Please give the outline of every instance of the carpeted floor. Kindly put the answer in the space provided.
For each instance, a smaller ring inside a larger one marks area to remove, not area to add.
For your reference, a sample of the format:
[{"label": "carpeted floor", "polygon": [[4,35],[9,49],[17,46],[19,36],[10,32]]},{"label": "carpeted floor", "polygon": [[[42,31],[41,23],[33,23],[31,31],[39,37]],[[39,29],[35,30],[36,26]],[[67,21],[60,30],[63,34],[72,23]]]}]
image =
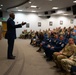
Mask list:
[{"label": "carpeted floor", "polygon": [[58,72],[58,69],[52,66],[56,66],[55,65],[53,61],[50,62],[46,62],[45,58],[43,58],[43,53],[39,53],[35,51],[39,48],[31,46],[30,44],[30,40],[28,39],[22,40],[24,39],[16,39],[15,41],[14,52],[13,52],[16,57],[16,59],[14,60],[8,60],[7,57],[7,40],[4,39],[0,40],[0,75],[68,75],[61,72]]}]

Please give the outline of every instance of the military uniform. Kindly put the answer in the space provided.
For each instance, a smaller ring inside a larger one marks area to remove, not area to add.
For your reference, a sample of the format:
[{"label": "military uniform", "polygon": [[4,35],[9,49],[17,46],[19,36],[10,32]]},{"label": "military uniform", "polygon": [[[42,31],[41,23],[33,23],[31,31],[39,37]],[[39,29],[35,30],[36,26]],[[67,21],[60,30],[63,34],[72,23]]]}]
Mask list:
[{"label": "military uniform", "polygon": [[[45,51],[45,49],[49,43],[50,46],[51,44],[52,46],[53,38],[47,38],[46,40],[42,42],[42,47]],[[56,41],[55,40],[55,42],[56,42]]]},{"label": "military uniform", "polygon": [[76,66],[76,44],[74,48],[74,53],[73,54],[70,58],[64,59],[61,60],[61,64],[63,69],[68,72],[72,71],[71,70],[71,67],[74,66]]},{"label": "military uniform", "polygon": [[61,59],[67,58],[71,56],[74,52],[75,48],[75,44],[70,45],[68,44],[64,47],[66,48],[63,48],[60,55],[57,55],[57,53],[54,53],[54,58],[55,62],[59,68],[60,66],[61,68]]},{"label": "military uniform", "polygon": [[43,47],[44,49],[44,47],[48,45],[46,44],[49,44],[51,42],[52,38],[44,37],[43,41],[40,43],[40,46],[38,50],[36,51],[39,52],[40,52]]},{"label": "military uniform", "polygon": [[63,49],[61,48],[64,48],[65,44],[64,40],[60,40],[56,39],[58,40],[52,40],[56,42],[53,42],[53,47],[55,48],[50,47],[49,49],[47,45],[44,49],[45,53],[48,58],[52,59],[52,56],[54,52],[58,52]]}]

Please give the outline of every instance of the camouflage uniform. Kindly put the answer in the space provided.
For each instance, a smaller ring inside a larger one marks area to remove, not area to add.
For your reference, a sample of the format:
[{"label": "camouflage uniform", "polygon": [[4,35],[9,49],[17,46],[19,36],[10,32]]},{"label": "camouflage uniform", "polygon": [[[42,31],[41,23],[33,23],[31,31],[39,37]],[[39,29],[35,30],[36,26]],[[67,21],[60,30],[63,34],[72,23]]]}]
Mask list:
[{"label": "camouflage uniform", "polygon": [[56,51],[53,55],[54,60],[58,67],[61,67],[61,59],[67,58],[71,56],[74,52],[75,48],[75,44],[69,45],[69,43],[64,47],[66,48],[63,48],[60,52],[62,53],[60,54],[57,52]]},{"label": "camouflage uniform", "polygon": [[62,67],[65,71],[70,72],[71,66],[76,66],[76,46],[75,46],[73,55],[69,58],[65,59],[62,59],[61,62]]}]

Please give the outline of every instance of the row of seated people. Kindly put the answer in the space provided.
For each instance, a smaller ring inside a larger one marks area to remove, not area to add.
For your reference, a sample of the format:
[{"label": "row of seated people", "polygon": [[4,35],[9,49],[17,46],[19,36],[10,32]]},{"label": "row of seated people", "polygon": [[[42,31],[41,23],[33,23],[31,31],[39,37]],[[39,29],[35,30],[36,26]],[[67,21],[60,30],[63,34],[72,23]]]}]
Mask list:
[{"label": "row of seated people", "polygon": [[54,52],[58,52],[63,48],[64,48],[68,41],[67,39],[64,39],[63,35],[60,35],[59,38],[57,34],[53,37],[55,38],[50,38],[41,42],[39,49],[38,48],[37,52],[41,51],[41,49],[42,47],[48,59],[46,60],[48,61],[52,59],[52,55]]},{"label": "row of seated people", "polygon": [[34,32],[36,31],[31,32],[31,44],[33,44],[37,45],[41,43],[41,41],[42,41],[47,38],[51,38],[50,37],[54,38],[54,34],[61,35],[62,35],[67,39],[71,38],[70,37],[74,38],[76,44],[76,26],[73,27],[75,28],[68,27],[70,28],[66,28],[64,27],[63,29],[61,28],[60,27],[52,30],[49,29],[45,31],[43,29],[42,33],[41,31],[38,31]]},{"label": "row of seated people", "polygon": [[[44,56],[48,59],[46,59],[47,61],[54,60],[54,62],[55,62],[57,67],[61,69],[63,69],[67,72],[71,72],[70,69],[71,71],[71,66],[76,66],[76,46],[74,42],[74,39],[73,38],[69,38],[68,42],[65,42],[65,40],[63,40],[63,36],[61,35],[59,39],[60,39],[59,41],[58,39],[56,40],[54,39],[55,40],[51,39],[53,40],[49,40],[53,42],[50,42],[50,44],[44,45],[47,43],[43,43],[41,47],[40,47],[38,51],[37,49],[38,52],[42,50],[41,49],[42,47],[44,51],[46,56]],[[56,34],[56,36],[57,36],[57,35]]]},{"label": "row of seated people", "polygon": [[31,31],[23,30],[19,37],[19,38],[24,39],[25,39],[29,38],[30,40],[31,36],[32,31],[30,30]]},{"label": "row of seated people", "polygon": [[[48,59],[46,59],[47,61],[54,60],[54,62],[57,64],[55,65],[61,69],[63,69],[67,72],[71,72],[71,66],[76,66],[76,59],[75,55],[76,51],[76,47],[75,42],[76,44],[75,40],[76,41],[75,39],[76,35],[74,31],[69,38],[67,38],[68,36],[65,37],[64,35],[59,35],[56,33],[53,34],[52,37],[47,37],[47,34],[46,36],[45,34],[43,39],[39,41],[38,37],[36,41],[35,39],[35,43],[36,45],[39,44],[39,50],[38,48],[37,52],[40,52],[43,47],[43,49],[44,51],[46,56],[44,56]],[[73,35],[74,33],[74,37]]]}]

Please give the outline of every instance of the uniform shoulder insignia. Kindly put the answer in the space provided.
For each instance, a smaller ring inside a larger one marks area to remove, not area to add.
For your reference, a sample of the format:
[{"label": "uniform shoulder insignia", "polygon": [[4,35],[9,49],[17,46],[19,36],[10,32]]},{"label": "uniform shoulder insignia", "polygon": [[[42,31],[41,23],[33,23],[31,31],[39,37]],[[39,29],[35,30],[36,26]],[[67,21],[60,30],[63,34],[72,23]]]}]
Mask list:
[{"label": "uniform shoulder insignia", "polygon": [[48,41],[51,42],[51,40]]},{"label": "uniform shoulder insignia", "polygon": [[58,43],[61,44],[61,43],[62,42]]},{"label": "uniform shoulder insignia", "polygon": [[64,45],[65,44],[60,45],[63,47]]},{"label": "uniform shoulder insignia", "polygon": [[53,41],[56,42],[56,40]]}]

